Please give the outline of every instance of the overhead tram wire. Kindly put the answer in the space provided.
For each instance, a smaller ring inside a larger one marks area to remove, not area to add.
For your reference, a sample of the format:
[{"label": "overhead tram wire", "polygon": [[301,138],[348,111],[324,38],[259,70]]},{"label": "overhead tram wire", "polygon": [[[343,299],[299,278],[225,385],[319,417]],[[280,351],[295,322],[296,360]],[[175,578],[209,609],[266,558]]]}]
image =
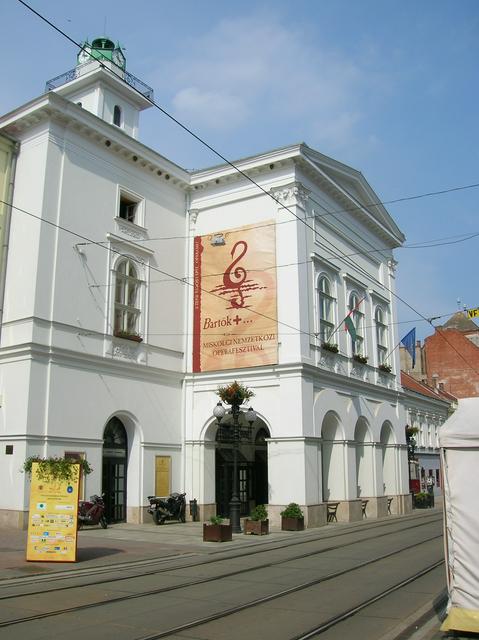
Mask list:
[{"label": "overhead tram wire", "polygon": [[[245,172],[215,149],[208,143],[153,100],[149,98],[146,98],[151,104],[181,128],[207,148],[224,162],[231,167],[266,195],[275,201],[282,209],[287,211],[293,215],[298,221],[328,242],[330,242],[319,234],[316,229],[307,223],[306,220],[297,215],[293,210],[279,201],[275,196],[265,189],[254,180]],[[81,50],[83,49],[82,45],[77,42],[62,30],[23,0],[16,0],[56,31]],[[370,275],[359,265],[354,265],[356,269],[361,273],[365,273],[368,279],[375,282],[399,300],[424,320],[428,321],[434,327],[431,321],[413,307],[397,294],[391,290],[378,280]],[[123,83],[128,84],[123,77],[107,67],[99,60],[95,59],[101,67],[122,81]],[[364,205],[353,206],[353,210],[362,209],[368,210]],[[139,90],[129,84],[128,86],[132,89],[144,97]],[[120,66],[113,62],[112,63],[115,67],[123,71]],[[475,370],[464,358],[461,353],[460,355],[473,370]],[[337,259],[342,259],[341,256],[333,255]],[[298,330],[301,333],[312,335],[312,334]],[[454,189],[460,190],[461,186]],[[336,250],[344,254],[340,249]],[[477,184],[473,186],[479,186],[479,182]],[[333,253],[329,247],[329,252]],[[184,282],[180,278],[179,281]]]},{"label": "overhead tram wire", "polygon": [[[8,206],[17,211],[18,211],[52,227],[72,235],[93,245],[120,256],[125,256],[122,252],[107,246],[104,243],[96,242],[85,236],[63,226],[41,217],[31,212],[0,199],[0,203]],[[311,338],[316,338],[315,334],[300,329],[258,311],[250,307],[250,311],[254,314],[277,323],[277,324],[293,330],[298,334],[306,335]],[[176,276],[156,267],[149,265],[149,269],[166,276],[172,280],[193,288],[194,284],[187,281],[187,279]],[[200,292],[207,294],[224,301],[221,296],[201,287]],[[130,255],[127,257],[134,262],[139,261]],[[186,335],[183,331],[182,335]]]},{"label": "overhead tram wire", "polygon": [[[14,209],[50,226],[70,234],[80,239],[85,240],[90,244],[95,245],[105,250],[118,255],[123,256],[121,252],[97,242],[91,240],[87,237],[72,230],[40,217],[33,213],[0,199],[0,203],[9,206]],[[275,321],[280,325],[293,330],[292,334],[285,333],[285,335],[296,335],[301,334],[306,335],[311,338],[317,338],[316,334],[300,330],[293,326],[271,317],[256,311],[254,309],[250,310],[257,315]],[[444,314],[431,318],[422,317],[422,319],[430,324],[437,331],[472,370],[479,374],[479,373],[446,338],[441,330],[432,324],[432,320],[444,317],[451,314]],[[184,279],[172,275],[156,267],[150,265],[150,269],[168,277],[172,280],[184,285],[193,286]],[[150,334],[153,335],[163,335],[167,336],[178,335],[184,336],[189,335],[196,335],[192,333],[183,332],[179,333],[170,333]],[[219,298],[219,296],[205,289],[201,288],[202,292]],[[228,337],[235,334],[220,333],[222,334],[213,334],[219,337]],[[415,322],[410,320],[390,324],[401,324]],[[414,310],[415,314],[419,312]],[[89,333],[88,329],[84,330]],[[95,331],[92,333],[99,333]]]},{"label": "overhead tram wire", "polygon": [[[308,224],[305,219],[299,216],[291,209],[282,203],[271,193],[265,189],[246,173],[235,164],[224,156],[198,135],[153,100],[149,98],[146,98],[152,105],[159,110],[181,128],[193,137],[265,194],[276,202],[280,207],[293,215],[296,219],[315,233],[317,233],[315,228]],[[69,35],[33,8],[23,0],[17,0],[24,6],[52,28],[81,50],[83,49],[82,45],[69,36]],[[385,201],[384,204],[399,202],[471,188],[479,187],[479,183],[475,183],[470,185],[461,186],[435,192],[431,192],[414,196],[408,196],[389,201]],[[352,207],[341,210],[329,212],[316,217],[335,216],[340,212],[353,211],[363,209],[367,210],[367,206],[378,206],[383,203],[379,202],[365,205],[359,204]],[[144,96],[138,89],[128,84],[122,75],[116,73],[105,65],[99,59],[95,58],[88,52],[91,58],[96,60],[102,68],[113,75],[140,95]],[[420,313],[403,300],[397,296],[408,307],[422,317]],[[122,72],[122,67],[111,60],[111,64]],[[377,280],[375,280],[378,284],[386,289],[393,295],[397,295],[390,291],[381,283]],[[355,198],[346,190],[346,192],[353,199]]]},{"label": "overhead tram wire", "polygon": [[[148,102],[213,153],[215,155],[241,175],[247,180],[276,202],[282,209],[286,210],[290,213],[298,220],[307,226],[312,229],[306,222],[291,209],[279,201],[275,196],[265,189],[234,163],[224,156],[206,141],[153,100],[144,96],[137,88],[127,83],[122,74],[118,74],[105,65],[82,47],[81,43],[79,43],[57,26],[23,0],[16,0],[20,3],[48,25],[81,50],[83,50],[103,68],[144,98],[148,100]],[[351,207],[335,211],[328,211],[316,217],[324,217],[350,211],[355,211],[359,209],[387,204],[397,203],[436,195],[440,195],[456,191],[479,187],[479,183],[473,183],[473,184],[454,187],[438,191],[411,196],[407,196],[387,201],[372,203],[355,205]],[[109,62],[123,73],[122,67],[113,61]],[[352,198],[354,197],[347,193]]]}]

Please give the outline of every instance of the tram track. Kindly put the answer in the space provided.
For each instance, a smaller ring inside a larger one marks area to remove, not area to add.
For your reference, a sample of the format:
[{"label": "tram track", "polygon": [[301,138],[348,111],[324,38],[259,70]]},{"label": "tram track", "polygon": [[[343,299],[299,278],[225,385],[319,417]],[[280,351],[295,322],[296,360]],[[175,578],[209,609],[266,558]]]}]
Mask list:
[{"label": "tram track", "polygon": [[[219,581],[246,574],[250,572],[278,567],[279,565],[314,556],[318,556],[324,553],[369,542],[385,535],[381,533],[367,538],[353,541],[344,545],[335,545],[322,549],[256,565],[228,571],[216,575],[193,579],[189,578],[186,582],[103,599],[87,603],[5,620],[0,623],[1,629],[63,615],[77,613],[94,608],[123,603],[162,594],[167,594],[212,582]],[[187,629],[204,624],[209,621],[215,620],[261,604],[314,586],[368,566],[443,537],[439,535],[434,535],[369,559],[294,586],[268,595],[263,598],[257,599],[198,620],[190,622],[180,627],[147,637],[143,640],[165,637],[177,631]],[[16,607],[22,598],[28,598],[27,594],[4,596],[3,600],[16,599]],[[404,529],[391,531],[391,535],[402,534]],[[129,576],[130,580],[143,576]],[[76,585],[77,590],[87,585]],[[110,584],[118,580],[109,580]],[[171,568],[164,571],[175,571]],[[34,593],[28,595],[38,595]]]},{"label": "tram track", "polygon": [[[76,589],[127,580],[160,574],[176,570],[197,567],[230,560],[232,558],[245,558],[256,555],[302,546],[316,542],[322,542],[350,535],[356,532],[356,528],[336,530],[329,535],[315,536],[283,542],[266,546],[262,543],[251,544],[248,549],[243,551],[224,549],[209,552],[209,557],[205,559],[198,559],[198,555],[193,553],[172,557],[163,557],[125,563],[99,568],[73,570],[66,573],[54,573],[35,577],[7,579],[0,583],[0,601],[20,597],[27,597],[46,592],[52,593],[69,589]],[[384,529],[393,534],[423,527],[440,520],[440,517],[431,516],[429,519],[396,528],[391,528],[398,524],[404,525],[404,519],[395,522],[373,523],[363,529],[365,534],[364,538],[343,544],[332,545],[321,549],[321,553],[332,551],[368,540],[382,537]],[[34,584],[39,588],[33,591],[2,595],[2,590],[14,587],[23,587]],[[84,582],[77,584],[56,586],[57,581],[61,583],[79,578],[87,578],[91,576],[95,577],[94,582]],[[319,553],[315,551],[291,557],[291,561]],[[111,576],[126,571],[132,571],[126,575],[99,579],[99,574]],[[366,536],[370,531],[379,529],[381,532],[374,536]],[[182,560],[195,558],[194,562],[183,563]],[[169,562],[169,566],[151,567],[155,565],[163,565]],[[53,583],[51,589],[46,583]],[[218,555],[225,556],[221,558],[214,557]],[[172,559],[177,563],[172,565]]]},{"label": "tram track", "polygon": [[[208,623],[222,619],[230,616],[306,589],[349,572],[355,569],[359,569],[389,556],[385,555],[372,561],[367,562],[350,569],[293,587],[235,607],[230,608],[222,612],[213,614],[169,629],[161,632],[136,638],[135,640],[159,640],[195,628],[200,627]],[[290,640],[308,640],[319,635],[334,626],[353,616],[371,605],[415,581],[443,564],[444,560],[440,560],[417,572],[413,575],[403,580],[337,615],[332,617],[315,627],[292,637]]]}]

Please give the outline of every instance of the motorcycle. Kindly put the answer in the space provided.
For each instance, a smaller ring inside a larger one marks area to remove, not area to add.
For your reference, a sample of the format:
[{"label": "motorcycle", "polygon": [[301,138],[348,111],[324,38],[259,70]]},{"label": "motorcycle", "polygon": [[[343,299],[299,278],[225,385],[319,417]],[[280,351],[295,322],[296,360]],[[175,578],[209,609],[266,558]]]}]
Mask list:
[{"label": "motorcycle", "polygon": [[148,512],[152,515],[154,522],[158,525],[164,524],[166,520],[178,520],[184,523],[185,521],[185,512],[186,506],[185,493],[171,493],[168,497],[152,496],[148,496],[149,503]]},{"label": "motorcycle", "polygon": [[78,510],[78,529],[80,529],[84,526],[89,525],[95,525],[99,524],[103,529],[107,529],[107,521],[104,513],[105,509],[104,498],[97,495],[90,496],[90,501],[86,501],[80,500]]}]

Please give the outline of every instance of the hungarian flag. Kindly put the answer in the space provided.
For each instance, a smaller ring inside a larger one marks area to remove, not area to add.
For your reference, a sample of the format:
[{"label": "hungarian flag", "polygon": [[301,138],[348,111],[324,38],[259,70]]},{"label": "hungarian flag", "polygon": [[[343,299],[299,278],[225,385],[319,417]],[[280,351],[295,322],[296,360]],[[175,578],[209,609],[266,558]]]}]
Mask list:
[{"label": "hungarian flag", "polygon": [[346,317],[343,322],[345,326],[345,328],[350,334],[354,343],[357,338],[356,326],[355,328],[354,322],[352,318],[352,314],[359,309],[360,304],[364,301],[365,297],[361,298],[354,308],[350,310],[350,311]]},{"label": "hungarian flag", "polygon": [[355,342],[357,338],[357,334],[355,326],[353,321],[351,315],[349,315],[345,318],[344,322],[346,330],[350,333],[353,342]]}]

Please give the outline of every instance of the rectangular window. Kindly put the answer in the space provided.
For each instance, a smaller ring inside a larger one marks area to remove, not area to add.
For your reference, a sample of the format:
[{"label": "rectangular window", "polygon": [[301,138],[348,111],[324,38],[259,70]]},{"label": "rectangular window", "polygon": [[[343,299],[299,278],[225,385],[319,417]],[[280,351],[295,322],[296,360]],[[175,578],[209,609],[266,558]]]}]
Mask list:
[{"label": "rectangular window", "polygon": [[133,199],[133,198],[122,193],[120,195],[120,199],[118,216],[122,219],[132,223],[137,223],[137,217],[139,202]]}]

